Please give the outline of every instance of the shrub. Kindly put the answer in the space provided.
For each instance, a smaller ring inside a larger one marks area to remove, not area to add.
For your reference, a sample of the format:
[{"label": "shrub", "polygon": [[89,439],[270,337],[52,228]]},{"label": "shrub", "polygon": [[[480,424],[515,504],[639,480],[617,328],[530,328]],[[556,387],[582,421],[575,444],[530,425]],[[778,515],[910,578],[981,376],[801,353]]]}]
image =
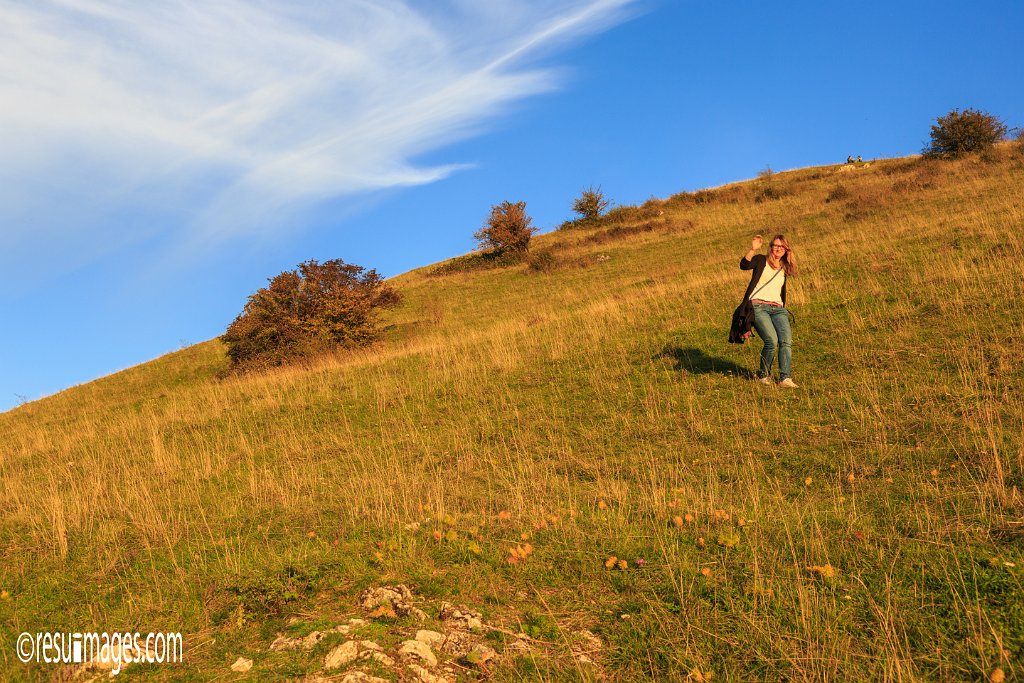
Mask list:
[{"label": "shrub", "polygon": [[979,153],[978,158],[983,162],[987,164],[1000,164],[1007,156],[1002,149],[994,146],[984,150]]},{"label": "shrub", "polygon": [[922,158],[911,158],[909,159],[901,159],[887,160],[880,168],[882,174],[887,176],[900,175],[910,173],[921,167],[922,162]]},{"label": "shrub", "polygon": [[581,196],[573,201],[572,210],[579,215],[583,221],[592,221],[600,218],[611,203],[605,196],[600,187],[596,189],[592,186],[582,191]]},{"label": "shrub", "polygon": [[474,234],[474,238],[478,240],[481,248],[490,249],[494,254],[521,253],[528,251],[530,238],[538,229],[531,226],[532,220],[525,212],[526,202],[511,202],[505,201],[500,204],[493,206],[489,216],[483,227]]},{"label": "shrub", "polygon": [[702,189],[693,193],[692,197],[694,204],[711,204],[718,198],[718,194],[714,190]]},{"label": "shrub", "polygon": [[858,185],[849,190],[846,200],[846,210],[845,219],[850,221],[862,219],[884,208],[891,199],[891,192],[890,188],[875,184],[877,185]]},{"label": "shrub", "polygon": [[588,236],[584,241],[585,243],[602,244],[613,240],[620,239],[639,234],[653,232],[655,228],[652,222],[648,221],[642,224],[625,226],[619,225],[600,231]]},{"label": "shrub", "polygon": [[679,193],[670,199],[673,203],[680,202],[695,205],[706,205],[716,203],[723,203],[734,204],[748,197],[748,184],[734,184],[728,186],[711,189],[703,189],[690,193]]},{"label": "shrub", "polygon": [[764,186],[760,191],[755,194],[754,199],[754,203],[761,203],[766,201],[779,200],[791,193],[786,189],[777,187],[776,185],[770,183]]},{"label": "shrub", "polygon": [[825,203],[830,203],[848,198],[850,193],[846,186],[838,183],[825,198]]},{"label": "shrub", "polygon": [[897,193],[915,192],[932,189],[940,185],[945,176],[935,164],[931,162],[915,164],[912,168],[913,172],[894,182],[891,189]]},{"label": "shrub", "polygon": [[760,188],[755,194],[753,199],[755,203],[781,199],[782,197],[790,194],[790,191],[784,187],[780,187],[776,181],[777,175],[770,166],[767,166],[757,174],[760,182],[757,184]]},{"label": "shrub", "polygon": [[558,267],[558,260],[552,249],[546,248],[538,251],[530,256],[528,260],[528,266],[530,271],[537,272],[546,272],[554,270]]},{"label": "shrub", "polygon": [[649,220],[661,216],[664,210],[650,203],[646,203],[640,206],[630,205],[618,206],[607,213],[604,224],[626,224]]},{"label": "shrub", "polygon": [[508,267],[520,264],[523,260],[524,252],[513,252],[509,251],[504,253],[492,252],[476,252],[452,258],[444,262],[429,272],[428,275],[441,277],[455,274]]},{"label": "shrub", "polygon": [[286,271],[269,280],[269,285],[250,296],[242,312],[231,324],[221,339],[228,347],[227,354],[234,370],[273,366],[336,348],[357,346],[371,342],[379,336],[377,309],[391,307],[399,303],[400,295],[384,282],[376,272],[334,258],[323,263],[312,260],[300,264],[296,270]]},{"label": "shrub", "polygon": [[1008,130],[1004,122],[993,115],[972,109],[962,111],[955,109],[944,116],[938,118],[931,128],[931,143],[922,151],[925,156],[945,158],[958,158],[970,153],[983,151],[991,148],[1006,137]]}]

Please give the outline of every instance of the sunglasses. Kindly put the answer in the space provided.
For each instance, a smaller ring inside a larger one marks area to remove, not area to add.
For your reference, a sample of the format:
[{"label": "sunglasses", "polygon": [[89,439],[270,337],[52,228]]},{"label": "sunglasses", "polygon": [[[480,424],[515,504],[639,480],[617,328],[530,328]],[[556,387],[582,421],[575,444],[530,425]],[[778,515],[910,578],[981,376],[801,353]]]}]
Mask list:
[{"label": "sunglasses", "polygon": [[772,244],[771,247],[773,249],[781,249],[786,250],[786,249],[785,245],[779,244]]}]

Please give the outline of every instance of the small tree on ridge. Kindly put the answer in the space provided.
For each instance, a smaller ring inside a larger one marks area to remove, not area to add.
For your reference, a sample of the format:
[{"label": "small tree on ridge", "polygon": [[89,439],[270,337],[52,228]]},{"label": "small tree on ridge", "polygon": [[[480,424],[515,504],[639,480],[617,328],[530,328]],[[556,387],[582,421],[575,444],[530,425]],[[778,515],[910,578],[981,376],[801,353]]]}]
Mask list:
[{"label": "small tree on ridge", "polygon": [[335,259],[322,263],[312,260],[300,264],[296,270],[286,271],[269,280],[269,285],[251,295],[242,312],[231,324],[221,339],[228,346],[227,354],[234,369],[273,366],[335,348],[360,346],[379,337],[376,309],[392,307],[401,301],[399,293],[385,283],[376,271]]},{"label": "small tree on ridge", "polygon": [[1008,129],[1004,122],[997,117],[988,113],[968,108],[964,110],[954,109],[944,116],[939,117],[931,127],[930,137],[932,142],[923,150],[924,156],[940,158],[957,158],[973,152],[980,152],[990,148],[1006,137]]},{"label": "small tree on ridge", "polygon": [[496,256],[511,253],[522,253],[527,251],[531,237],[537,230],[532,224],[532,219],[525,211],[526,201],[514,202],[505,201],[493,207],[483,227],[474,234],[474,238],[478,240],[480,247],[490,249]]},{"label": "small tree on ridge", "polygon": [[583,190],[580,196],[573,201],[572,210],[580,215],[583,221],[591,221],[600,218],[611,203],[604,195],[600,186],[595,188],[591,186]]}]

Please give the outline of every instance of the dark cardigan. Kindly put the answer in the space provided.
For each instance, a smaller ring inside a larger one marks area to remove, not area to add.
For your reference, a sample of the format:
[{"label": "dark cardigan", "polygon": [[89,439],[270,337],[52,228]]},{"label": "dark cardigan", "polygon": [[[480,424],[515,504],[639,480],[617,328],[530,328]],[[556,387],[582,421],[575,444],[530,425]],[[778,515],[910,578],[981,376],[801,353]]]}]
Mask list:
[{"label": "dark cardigan", "polygon": [[[741,303],[734,312],[730,328],[729,342],[743,344],[750,335],[753,322],[753,305],[749,299],[767,264],[767,259],[765,255],[757,254],[750,260],[742,258],[740,264],[740,269],[754,271]],[[781,294],[782,302],[784,307],[786,300],[786,283],[784,278]]]}]

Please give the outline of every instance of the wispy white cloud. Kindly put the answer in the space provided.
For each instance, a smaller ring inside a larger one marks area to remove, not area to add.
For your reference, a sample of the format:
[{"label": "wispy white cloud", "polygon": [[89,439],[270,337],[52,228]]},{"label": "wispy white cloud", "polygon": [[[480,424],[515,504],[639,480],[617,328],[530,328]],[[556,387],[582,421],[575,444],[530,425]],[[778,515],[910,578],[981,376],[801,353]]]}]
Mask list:
[{"label": "wispy white cloud", "polygon": [[131,206],[174,206],[181,223],[205,238],[273,227],[274,219],[312,202],[372,190],[433,182],[460,167],[416,164],[417,156],[475,133],[514,102],[558,86],[557,71],[539,65],[539,60],[571,39],[620,21],[636,0],[456,0],[428,4],[409,0],[339,0],[307,4],[273,0],[183,0],[160,2],[129,0],[3,0],[0,11],[0,196],[4,247],[37,237],[49,211],[55,219],[41,231],[73,232],[74,216],[101,216]]}]

